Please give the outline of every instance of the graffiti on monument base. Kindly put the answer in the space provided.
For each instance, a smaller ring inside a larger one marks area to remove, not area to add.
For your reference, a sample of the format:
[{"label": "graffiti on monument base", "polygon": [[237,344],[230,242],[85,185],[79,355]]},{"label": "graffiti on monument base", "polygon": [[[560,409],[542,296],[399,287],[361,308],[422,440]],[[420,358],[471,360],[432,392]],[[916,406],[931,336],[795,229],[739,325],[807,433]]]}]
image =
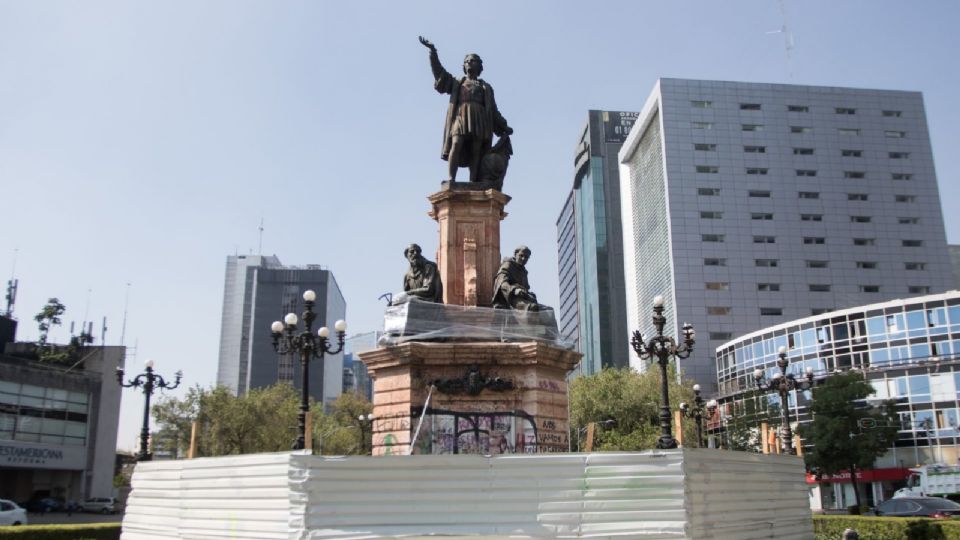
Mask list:
[{"label": "graffiti on monument base", "polygon": [[[414,448],[414,454],[484,454],[488,455],[526,453],[537,453],[539,446],[537,423],[534,417],[523,410],[491,412],[464,412],[433,408],[427,408]],[[412,411],[412,416],[416,419],[410,436],[414,435],[422,410]]]}]

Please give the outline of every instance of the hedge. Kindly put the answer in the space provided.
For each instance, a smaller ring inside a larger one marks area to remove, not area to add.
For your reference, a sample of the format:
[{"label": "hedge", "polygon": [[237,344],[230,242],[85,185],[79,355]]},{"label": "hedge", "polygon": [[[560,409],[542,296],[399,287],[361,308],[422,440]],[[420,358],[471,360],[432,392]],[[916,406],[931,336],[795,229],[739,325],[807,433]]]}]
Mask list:
[{"label": "hedge", "polygon": [[960,540],[960,521],[935,519],[840,515],[815,515],[814,522],[815,540],[841,540],[845,529],[850,528],[857,531],[860,540]]},{"label": "hedge", "polygon": [[97,524],[42,525],[11,526],[0,527],[0,540],[119,540],[121,531],[121,523],[101,523]]}]

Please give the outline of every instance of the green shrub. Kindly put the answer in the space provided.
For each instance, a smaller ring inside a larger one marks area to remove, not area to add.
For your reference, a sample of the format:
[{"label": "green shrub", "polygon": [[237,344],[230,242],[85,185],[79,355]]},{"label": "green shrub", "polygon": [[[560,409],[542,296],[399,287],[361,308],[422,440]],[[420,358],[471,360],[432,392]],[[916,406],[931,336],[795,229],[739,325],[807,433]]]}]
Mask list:
[{"label": "green shrub", "polygon": [[943,520],[920,518],[910,518],[833,515],[816,515],[814,519],[815,540],[841,540],[844,529],[851,528],[857,531],[860,540],[960,540],[960,520]]},{"label": "green shrub", "polygon": [[99,524],[41,525],[33,525],[9,527],[0,527],[0,540],[119,540],[121,531],[121,523],[116,523]]}]

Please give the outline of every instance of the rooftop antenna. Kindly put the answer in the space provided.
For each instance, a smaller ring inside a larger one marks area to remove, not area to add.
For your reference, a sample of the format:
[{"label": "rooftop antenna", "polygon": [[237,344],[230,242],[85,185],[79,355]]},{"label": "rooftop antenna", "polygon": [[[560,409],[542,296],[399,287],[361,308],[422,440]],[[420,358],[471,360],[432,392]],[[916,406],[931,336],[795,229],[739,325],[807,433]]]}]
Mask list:
[{"label": "rooftop antenna", "polygon": [[781,14],[782,24],[780,28],[776,30],[766,32],[766,34],[783,34],[784,38],[784,45],[788,71],[788,78],[793,81],[793,75],[791,59],[791,54],[794,47],[794,42],[793,35],[789,30],[787,24],[787,18],[785,4],[785,0],[779,0],[779,6]]},{"label": "rooftop antenna", "polygon": [[258,229],[259,231],[258,250],[257,255],[262,257],[262,243],[264,227],[264,220],[262,216],[260,222]]},{"label": "rooftop antenna", "polygon": [[[124,344],[126,327],[129,301],[131,283],[127,281],[126,286],[126,290],[124,307],[122,323],[121,329],[120,344],[122,347]],[[106,344],[102,340],[101,344]]]},{"label": "rooftop antenna", "polygon": [[18,252],[19,250],[15,248],[11,273],[11,277],[8,281],[5,299],[6,299],[6,305],[5,316],[12,317],[15,303],[18,286],[18,281],[15,277],[15,272]]}]

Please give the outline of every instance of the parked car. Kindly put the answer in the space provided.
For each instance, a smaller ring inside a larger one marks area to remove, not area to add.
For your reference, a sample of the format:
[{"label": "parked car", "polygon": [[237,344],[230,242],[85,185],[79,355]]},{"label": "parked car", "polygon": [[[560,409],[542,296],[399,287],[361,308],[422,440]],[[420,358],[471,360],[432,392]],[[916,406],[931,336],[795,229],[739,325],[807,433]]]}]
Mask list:
[{"label": "parked car", "polygon": [[51,497],[43,497],[45,498],[34,499],[21,503],[20,506],[29,512],[38,513],[46,513],[54,511],[58,511],[62,509],[62,503],[56,499]]},{"label": "parked car", "polygon": [[960,504],[947,499],[936,497],[900,497],[881,502],[874,510],[875,515],[896,517],[898,516],[943,518],[960,517]]},{"label": "parked car", "polygon": [[0,525],[24,525],[28,524],[27,515],[27,511],[12,501],[0,499]]},{"label": "parked car", "polygon": [[116,498],[111,497],[105,498],[89,498],[79,505],[79,510],[85,512],[98,512],[104,514],[111,514],[116,512],[117,508]]}]

